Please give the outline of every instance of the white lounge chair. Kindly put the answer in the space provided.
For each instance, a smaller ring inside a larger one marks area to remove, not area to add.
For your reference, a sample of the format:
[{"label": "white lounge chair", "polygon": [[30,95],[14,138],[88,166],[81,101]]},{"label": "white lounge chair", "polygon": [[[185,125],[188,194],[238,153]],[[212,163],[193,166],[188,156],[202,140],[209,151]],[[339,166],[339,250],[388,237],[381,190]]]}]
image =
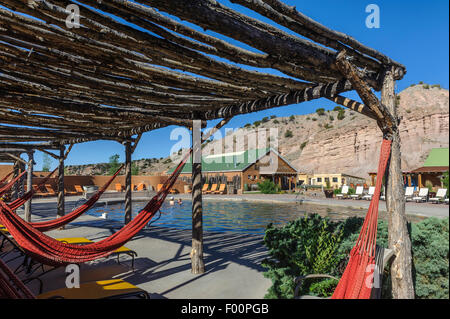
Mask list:
[{"label": "white lounge chair", "polygon": [[430,202],[439,203],[444,201],[447,193],[447,189],[443,188],[440,189],[439,188],[436,194],[436,197],[430,198],[429,199]]},{"label": "white lounge chair", "polygon": [[446,204],[449,204],[449,198],[445,198],[447,199],[444,199],[444,203]]},{"label": "white lounge chair", "polygon": [[420,188],[418,196],[413,197],[412,199],[417,202],[422,202],[427,200],[428,192],[429,192],[428,188]]},{"label": "white lounge chair", "polygon": [[406,187],[405,194],[405,200],[408,201],[408,200],[412,200],[414,192],[414,187]]},{"label": "white lounge chair", "polygon": [[352,199],[360,199],[362,197],[364,188],[362,187],[364,186],[357,186],[355,193],[355,194],[350,195]]},{"label": "white lounge chair", "polygon": [[339,200],[340,197],[342,199],[347,198],[348,194],[349,187],[347,185],[343,185],[341,189],[341,193],[336,195],[336,196]]},{"label": "white lounge chair", "polygon": [[385,189],[384,189],[381,194],[380,196],[380,200],[386,201],[384,200],[386,200],[386,196]]},{"label": "white lounge chair", "polygon": [[363,196],[363,199],[367,200],[371,200],[374,194],[375,188],[375,186],[370,186],[367,194]]}]

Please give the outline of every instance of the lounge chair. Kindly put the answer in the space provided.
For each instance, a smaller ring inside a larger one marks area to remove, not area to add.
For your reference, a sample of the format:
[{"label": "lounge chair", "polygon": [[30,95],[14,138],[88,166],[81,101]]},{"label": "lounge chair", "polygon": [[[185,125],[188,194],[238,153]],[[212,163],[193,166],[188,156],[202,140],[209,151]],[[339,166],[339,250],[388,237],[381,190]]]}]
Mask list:
[{"label": "lounge chair", "polygon": [[146,185],[143,183],[141,183],[137,185],[137,191],[143,191],[147,189]]},{"label": "lounge chair", "polygon": [[209,184],[205,183],[203,186],[202,190],[202,194],[206,194],[208,190],[209,186]]},{"label": "lounge chair", "polygon": [[74,185],[76,191],[78,195],[84,194],[84,192],[83,188],[79,185]]},{"label": "lounge chair", "polygon": [[413,197],[412,200],[416,201],[417,202],[422,202],[427,201],[428,193],[429,192],[428,188],[420,188],[418,196]]},{"label": "lounge chair", "polygon": [[115,188],[117,192],[121,192],[123,191],[123,187],[120,183],[116,183],[115,186]]},{"label": "lounge chair", "polygon": [[412,200],[414,192],[414,187],[406,187],[405,194],[405,200],[408,201],[408,200]]},{"label": "lounge chair", "polygon": [[353,199],[361,199],[361,198],[363,194],[363,190],[364,190],[363,186],[357,186],[357,187],[355,192],[356,193],[349,196]]},{"label": "lounge chair", "polygon": [[446,204],[449,204],[449,198],[445,198],[447,199],[444,199],[444,203]]},{"label": "lounge chair", "polygon": [[212,194],[217,190],[218,186],[218,184],[214,184],[212,185],[210,190],[206,191],[206,194]]},{"label": "lounge chair", "polygon": [[169,192],[171,194],[178,194],[179,192],[176,188],[172,187]]},{"label": "lounge chair", "polygon": [[44,186],[46,190],[49,195],[47,196],[56,196],[57,194],[53,189],[52,185],[48,184],[45,184]]},{"label": "lounge chair", "polygon": [[2,260],[0,267],[1,282],[8,287],[8,290],[15,291],[18,296],[20,292],[24,292],[26,288],[26,284],[34,280],[38,280],[40,284],[38,296],[31,293],[31,297],[24,293],[23,297],[30,298],[34,297],[38,299],[118,299],[135,297],[147,299],[150,299],[148,292],[133,285],[132,284],[121,279],[114,279],[98,281],[93,281],[80,284],[80,288],[63,288],[42,293],[43,283],[40,278],[28,278],[24,280],[20,280],[9,268]]},{"label": "lounge chair", "polygon": [[349,188],[347,185],[343,185],[341,189],[341,193],[340,194],[336,194],[336,198],[341,199],[347,198],[348,194]]},{"label": "lounge chair", "polygon": [[375,188],[375,186],[370,186],[367,194],[362,197],[363,199],[367,200],[371,200],[374,194]]},{"label": "lounge chair", "polygon": [[429,199],[430,202],[436,203],[440,203],[444,201],[447,193],[447,189],[443,188],[440,189],[439,188],[436,194],[436,197],[430,198]]},{"label": "lounge chair", "polygon": [[[384,248],[379,246],[376,246],[375,258],[376,268],[378,271],[373,273],[379,277],[377,281],[381,287],[376,287],[372,288],[371,299],[381,299],[382,280],[385,267],[393,260],[394,252],[393,250]],[[296,287],[294,293],[294,298],[297,299],[324,299],[316,296],[300,296],[299,293],[303,283],[308,279],[327,278],[336,279],[334,280],[339,281],[339,279],[333,276],[325,274],[310,274],[312,275],[301,276],[296,278],[295,281]]]},{"label": "lounge chair", "polygon": [[37,186],[39,185],[32,185],[33,189],[35,193],[33,194],[36,196],[41,196],[43,197],[50,196],[50,194],[46,192],[42,192],[42,190]]},{"label": "lounge chair", "polygon": [[[120,255],[125,254],[131,257],[132,259],[131,267],[134,269],[134,261],[136,256],[137,258],[137,253],[133,250],[124,246],[122,246],[113,252],[112,256],[113,255],[117,256],[117,260],[118,264],[119,262]],[[57,238],[56,240],[66,243],[71,244],[88,244],[93,243],[92,241],[84,237],[69,237],[67,238]]]},{"label": "lounge chair", "polygon": [[226,190],[226,184],[220,184],[220,186],[218,190],[213,193],[215,194],[224,194]]},{"label": "lounge chair", "polygon": [[145,299],[150,299],[148,292],[135,286],[130,283],[120,279],[112,279],[110,280],[94,281],[80,284],[80,288],[64,288],[51,291],[37,295],[37,299],[120,299],[124,298],[137,297]]},{"label": "lounge chair", "polygon": [[158,184],[157,187],[156,191],[159,192],[163,186],[163,184]]},{"label": "lounge chair", "polygon": [[65,194],[66,195],[70,196],[75,195],[79,194],[78,193],[77,191],[73,191],[71,190],[67,187],[64,188]]}]

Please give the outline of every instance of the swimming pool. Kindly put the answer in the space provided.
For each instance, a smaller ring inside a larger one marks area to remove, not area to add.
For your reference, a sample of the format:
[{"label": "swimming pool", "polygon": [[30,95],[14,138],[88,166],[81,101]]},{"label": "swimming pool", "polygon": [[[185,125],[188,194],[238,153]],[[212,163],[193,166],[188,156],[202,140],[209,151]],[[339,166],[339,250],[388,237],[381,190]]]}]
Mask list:
[{"label": "swimming pool", "polygon": [[[206,231],[223,232],[232,232],[256,234],[264,234],[267,225],[271,223],[277,226],[282,226],[291,221],[299,218],[311,213],[317,213],[322,216],[332,219],[344,219],[350,216],[355,216],[364,217],[367,211],[348,207],[330,207],[308,204],[292,204],[237,201],[203,201],[203,226]],[[162,213],[159,219],[154,221],[151,225],[181,229],[192,229],[192,222],[191,201],[185,201],[180,205],[176,203],[173,207],[166,201],[161,208]],[[95,207],[88,212],[89,215],[100,217],[105,211],[108,215],[108,220],[113,220],[122,223],[124,219],[124,203],[119,203],[106,206]],[[144,207],[145,202],[133,202],[133,217]]]}]

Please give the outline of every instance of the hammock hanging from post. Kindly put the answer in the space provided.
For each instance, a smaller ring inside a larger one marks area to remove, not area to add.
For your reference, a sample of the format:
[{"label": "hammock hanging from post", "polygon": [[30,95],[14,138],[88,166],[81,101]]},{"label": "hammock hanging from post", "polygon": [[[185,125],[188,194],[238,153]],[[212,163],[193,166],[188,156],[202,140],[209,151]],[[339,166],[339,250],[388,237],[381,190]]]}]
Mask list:
[{"label": "hammock hanging from post", "polygon": [[11,171],[10,173],[5,176],[5,177],[0,180],[0,185],[1,185],[6,182],[6,181],[14,172],[15,171]]},{"label": "hammock hanging from post", "polygon": [[28,172],[24,171],[23,172],[13,179],[8,183],[4,186],[0,188],[0,196],[1,196],[10,190],[15,183],[25,175]]},{"label": "hammock hanging from post", "polygon": [[168,179],[163,183],[163,187],[160,190],[141,211],[141,212],[126,225],[114,234],[98,242],[85,245],[67,244],[52,238],[48,236],[36,229],[14,213],[9,206],[0,200],[0,222],[5,226],[16,241],[30,257],[44,264],[52,266],[59,266],[74,263],[82,263],[108,256],[123,245],[137,234],[142,228],[146,226],[162,205],[170,190],[176,181],[192,151],[192,148],[186,155]]},{"label": "hammock hanging from post", "polygon": [[357,241],[350,253],[350,258],[346,268],[332,296],[333,299],[369,299],[371,295],[373,283],[375,266],[375,257],[379,201],[381,190],[383,177],[385,173],[391,150],[391,141],[387,140],[383,140],[381,148],[375,191]]}]

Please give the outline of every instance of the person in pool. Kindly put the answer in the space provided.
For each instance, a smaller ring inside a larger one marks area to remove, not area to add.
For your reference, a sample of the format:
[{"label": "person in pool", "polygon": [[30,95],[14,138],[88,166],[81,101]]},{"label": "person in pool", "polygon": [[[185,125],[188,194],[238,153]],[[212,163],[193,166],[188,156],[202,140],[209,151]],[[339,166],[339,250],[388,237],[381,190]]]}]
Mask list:
[{"label": "person in pool", "polygon": [[175,204],[174,197],[170,197],[169,205],[170,203],[170,205],[174,205]]},{"label": "person in pool", "polygon": [[182,205],[182,200],[180,197],[178,200],[178,204],[181,205]]}]

